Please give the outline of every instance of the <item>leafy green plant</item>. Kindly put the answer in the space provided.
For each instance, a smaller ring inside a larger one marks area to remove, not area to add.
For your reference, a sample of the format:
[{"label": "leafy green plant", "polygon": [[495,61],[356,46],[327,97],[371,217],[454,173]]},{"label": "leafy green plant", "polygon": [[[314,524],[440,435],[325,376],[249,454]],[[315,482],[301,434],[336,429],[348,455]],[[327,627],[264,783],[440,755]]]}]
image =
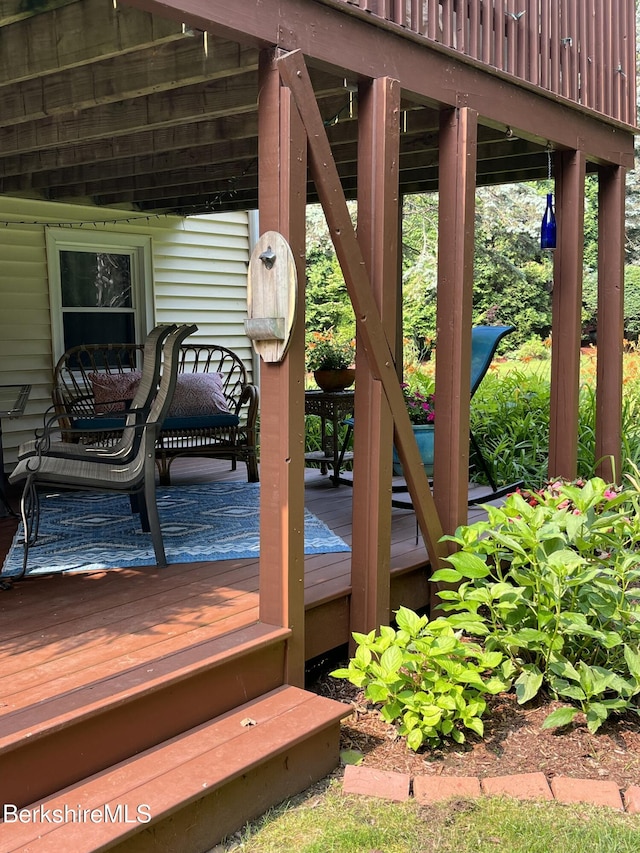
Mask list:
[{"label": "leafy green plant", "polygon": [[442,589],[439,594],[451,625],[483,639],[487,651],[499,650],[508,655],[518,674],[515,685],[518,702],[524,703],[535,697],[543,685],[557,696],[579,705],[547,718],[546,726],[566,724],[581,711],[586,714],[589,729],[595,732],[611,712],[640,711],[640,562],[637,555],[640,542],[640,476],[634,477],[626,489],[614,489],[599,478],[573,484],[559,481],[539,491],[510,495],[501,508],[487,506],[488,520],[460,528],[448,539],[461,549],[447,558],[450,566],[434,573],[432,581],[460,584],[457,589]]},{"label": "leafy green plant", "polygon": [[[509,483],[521,481],[534,485],[542,485],[547,476],[550,390],[547,366],[537,369],[541,362],[536,362],[536,369],[511,369],[507,371],[489,372],[484,378],[471,403],[471,428],[497,483]],[[474,479],[482,480],[482,469],[476,466],[473,473]],[[472,453],[472,462],[476,461]]]},{"label": "leafy green plant", "polygon": [[337,337],[332,329],[321,332],[313,332],[308,336],[307,345],[307,369],[312,370],[336,370],[348,368],[353,364],[355,356],[355,346],[353,341],[342,340]]},{"label": "leafy green plant", "polygon": [[[471,401],[471,427],[497,483],[503,484],[522,481],[533,487],[541,487],[547,478],[549,438],[550,384],[548,361],[535,360],[514,368],[511,362],[507,368],[489,372]],[[640,382],[637,377],[638,367],[634,362],[636,355],[625,356],[626,368],[622,413],[622,430],[625,465],[624,471],[632,472],[633,463],[640,464]],[[595,432],[596,406],[594,365],[589,364],[589,370],[585,369],[579,397],[578,474],[584,478],[594,477],[597,460],[595,453]],[[483,471],[475,467],[473,475],[479,482],[483,482]],[[471,461],[476,462],[472,451]]]},{"label": "leafy green plant", "polygon": [[478,644],[464,640],[445,619],[431,621],[402,606],[396,613],[397,630],[387,625],[367,634],[353,633],[358,648],[348,667],[330,673],[335,677],[346,679],[358,687],[364,687],[366,699],[381,706],[382,717],[389,723],[397,723],[400,735],[406,736],[408,747],[417,751],[425,742],[434,746],[447,737],[461,744],[465,739],[464,728],[483,736],[482,716],[486,709],[485,695],[499,693],[508,688],[511,665],[498,650],[487,652]]},{"label": "leafy green plant", "polygon": [[524,361],[528,361],[534,359],[542,360],[546,361],[550,359],[550,346],[538,336],[533,336],[526,341],[516,350],[510,354],[510,357]]}]

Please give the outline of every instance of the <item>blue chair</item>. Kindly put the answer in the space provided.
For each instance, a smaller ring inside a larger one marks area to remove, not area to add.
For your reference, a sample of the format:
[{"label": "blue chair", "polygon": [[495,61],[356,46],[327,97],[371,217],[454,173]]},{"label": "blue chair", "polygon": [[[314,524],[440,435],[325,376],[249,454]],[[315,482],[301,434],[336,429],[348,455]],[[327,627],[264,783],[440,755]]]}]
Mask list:
[{"label": "blue chair", "polygon": [[[473,397],[489,368],[499,344],[503,338],[514,330],[514,326],[488,326],[480,325],[472,328],[471,347],[471,370],[470,397]],[[523,483],[516,483],[506,486],[498,487],[488,464],[482,453],[475,437],[471,431],[470,440],[480,467],[486,476],[492,491],[490,495],[483,496],[482,500],[491,499],[503,496],[519,487]],[[346,449],[352,437],[354,418],[349,418],[342,422],[348,427],[342,447],[338,467],[340,471]],[[392,505],[404,507],[410,506],[405,499],[401,501],[394,499]],[[393,487],[393,492],[406,492],[406,486]]]},{"label": "blue chair", "polygon": [[[514,326],[476,326],[472,328],[471,351],[471,388],[470,395],[472,399],[489,368],[499,344],[503,338],[514,330]],[[514,491],[521,483],[498,487],[487,462],[472,431],[470,431],[470,440],[479,465],[486,477],[492,490],[490,498],[495,498],[503,496],[509,492]]]}]

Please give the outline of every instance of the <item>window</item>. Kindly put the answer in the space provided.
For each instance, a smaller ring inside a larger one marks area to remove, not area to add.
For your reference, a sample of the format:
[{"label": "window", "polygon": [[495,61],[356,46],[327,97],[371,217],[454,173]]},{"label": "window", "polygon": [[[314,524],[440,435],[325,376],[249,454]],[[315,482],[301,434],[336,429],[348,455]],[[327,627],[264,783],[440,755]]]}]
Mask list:
[{"label": "window", "polygon": [[93,233],[50,228],[47,232],[47,245],[50,279],[50,294],[54,350],[56,359],[66,350],[79,344],[136,342],[142,340],[147,329],[152,325],[151,274],[150,238],[110,233]]}]

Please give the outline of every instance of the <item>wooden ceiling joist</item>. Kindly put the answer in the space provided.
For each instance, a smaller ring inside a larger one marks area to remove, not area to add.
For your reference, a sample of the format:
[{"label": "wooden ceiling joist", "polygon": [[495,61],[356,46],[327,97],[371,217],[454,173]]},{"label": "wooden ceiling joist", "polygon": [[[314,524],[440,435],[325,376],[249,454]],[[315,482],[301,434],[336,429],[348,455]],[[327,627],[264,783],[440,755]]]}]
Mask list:
[{"label": "wooden ceiling joist", "polygon": [[[73,121],[68,123],[63,116],[46,117],[24,125],[0,128],[0,149],[5,155],[32,152],[53,147],[59,148],[75,144],[80,140],[90,140],[115,137],[158,128],[184,125],[219,117],[255,112],[257,97],[257,72],[249,72],[208,81],[202,85],[187,86],[172,90],[170,98],[162,91],[144,97],[97,106],[73,113]],[[321,75],[316,80],[318,87],[318,97],[322,98],[340,91],[342,84],[333,77]]]},{"label": "wooden ceiling joist", "polygon": [[[269,41],[268,28],[261,39],[231,37],[227,29],[216,24],[225,4],[216,3],[209,22],[191,16],[186,27],[178,17],[168,20],[140,9],[107,0],[0,0],[0,193],[85,203],[95,200],[126,208],[183,210],[210,209],[212,196],[217,210],[235,209],[240,198],[253,208],[257,203],[257,178],[253,166],[258,144],[257,102],[258,98],[257,68],[259,48]],[[320,114],[348,198],[355,197],[358,126],[358,75],[320,59],[322,54],[337,55],[335,47],[322,43],[307,64]],[[402,193],[437,190],[439,101],[414,95],[406,85],[400,93],[401,122],[399,175]],[[488,115],[478,117],[478,183],[497,183],[546,177],[544,146],[529,133],[517,133]],[[238,191],[220,203],[225,170]],[[242,33],[246,11],[236,1],[233,25]],[[350,58],[346,41],[341,51],[345,68],[357,69],[359,60]],[[316,191],[310,183],[307,198],[315,201]],[[335,15],[322,5],[322,20]],[[344,22],[350,32],[354,21]],[[372,51],[366,62],[376,61]],[[342,31],[335,39],[345,41]]]},{"label": "wooden ceiling joist", "polygon": [[[22,189],[48,189],[51,195],[67,194],[90,195],[101,192],[114,192],[129,185],[129,179],[135,178],[139,186],[144,186],[145,177],[157,182],[165,177],[171,181],[170,174],[177,171],[184,175],[186,170],[224,167],[229,175],[241,174],[247,164],[257,157],[257,142],[254,137],[210,145],[200,146],[173,152],[166,152],[156,155],[125,158],[59,170],[33,174],[28,187]],[[9,187],[13,177],[0,181],[0,186]],[[177,167],[180,162],[183,168]]]},{"label": "wooden ceiling joist", "polygon": [[160,91],[169,92],[176,89],[251,71],[257,72],[257,52],[252,49],[242,49],[237,45],[217,39],[211,41],[206,55],[203,47],[202,32],[195,37],[185,38],[177,43],[154,45],[136,52],[6,86],[0,90],[3,108],[0,114],[0,128],[99,106],[142,97]]},{"label": "wooden ceiling joist", "polygon": [[[243,174],[257,155],[257,139],[233,140],[149,156],[114,159],[59,170],[39,172],[34,169],[27,175],[0,179],[0,192],[47,191],[47,198],[109,196],[112,205],[120,199],[126,201],[134,190],[158,186],[164,181],[167,187],[200,183],[221,173],[233,178]],[[430,189],[437,188],[437,173],[433,169],[437,164],[438,156],[437,136],[427,136],[418,129],[413,133],[403,133],[400,169],[402,179],[416,185],[416,179],[410,173],[430,168],[430,175],[422,174],[421,181]],[[486,129],[480,136],[486,140],[478,145],[478,156],[481,170],[486,159],[488,168],[486,174],[498,174],[521,167],[513,159],[511,167],[507,161],[512,158],[522,158],[526,161],[530,155],[529,144],[517,139],[508,140]],[[345,121],[329,129],[334,155],[342,177],[355,176],[357,156],[357,122]],[[535,162],[535,169],[545,166],[547,160]]]},{"label": "wooden ceiling joist", "polygon": [[122,158],[177,153],[177,162],[182,162],[180,153],[191,146],[200,146],[211,143],[257,136],[257,118],[253,113],[245,116],[229,116],[216,120],[209,119],[195,124],[187,124],[113,138],[109,138],[62,148],[56,148],[4,158],[0,157],[0,178],[100,162],[104,163]]},{"label": "wooden ceiling joist", "polygon": [[76,2],[78,0],[40,0],[40,2],[30,4],[25,2],[25,0],[0,0],[0,28],[31,17],[38,14]]},{"label": "wooden ceiling joist", "polygon": [[4,27],[0,28],[0,85],[13,84],[36,77],[125,54],[163,43],[184,39],[187,31],[183,25],[127,6],[120,6],[115,10],[112,4],[94,0],[84,0],[69,5],[61,6]]},{"label": "wooden ceiling joist", "polygon": [[146,98],[100,106],[84,110],[78,114],[73,122],[68,122],[62,117],[45,118],[25,125],[0,129],[0,149],[8,155],[38,151],[42,149],[72,145],[81,140],[92,140],[130,134],[138,130],[148,130],[201,121],[226,115],[236,115],[255,110],[255,74],[246,74],[230,79],[217,80],[205,86],[185,87],[174,91],[170,99],[163,93],[150,95]]}]

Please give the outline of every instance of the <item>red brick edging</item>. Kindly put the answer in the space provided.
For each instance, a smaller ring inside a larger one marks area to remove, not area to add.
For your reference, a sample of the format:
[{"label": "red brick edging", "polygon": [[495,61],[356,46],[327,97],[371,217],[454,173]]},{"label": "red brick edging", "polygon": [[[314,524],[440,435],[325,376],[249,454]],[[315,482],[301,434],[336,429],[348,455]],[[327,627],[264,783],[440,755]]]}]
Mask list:
[{"label": "red brick edging", "polygon": [[632,814],[640,814],[640,786],[631,786],[622,794],[615,782],[555,776],[550,784],[542,772],[482,778],[473,777],[417,776],[411,779],[411,775],[361,766],[346,765],[342,791],[398,801],[408,800],[411,795],[420,803],[429,804],[455,797],[468,797],[504,795],[523,800],[544,799],[570,803],[579,802],[606,806]]}]

